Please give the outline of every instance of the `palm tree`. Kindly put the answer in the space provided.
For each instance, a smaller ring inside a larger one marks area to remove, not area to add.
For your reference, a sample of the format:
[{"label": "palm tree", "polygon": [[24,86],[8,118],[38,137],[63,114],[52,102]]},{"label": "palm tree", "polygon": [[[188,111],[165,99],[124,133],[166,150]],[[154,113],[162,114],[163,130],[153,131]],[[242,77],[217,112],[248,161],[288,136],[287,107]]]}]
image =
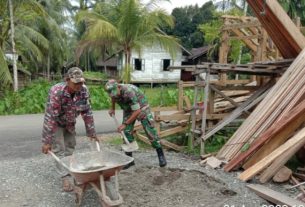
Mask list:
[{"label": "palm tree", "polygon": [[[41,6],[37,1],[31,0],[25,1],[19,0],[15,0],[12,8],[14,16],[14,22],[13,22],[15,31],[14,36],[14,41],[16,48],[16,53],[21,56],[24,61],[42,61],[43,54],[41,49],[48,49],[49,43],[47,39],[36,30],[36,26],[37,18],[41,17],[46,15],[46,14]],[[10,14],[8,5],[8,1],[0,1],[0,68],[0,80],[4,86],[10,84],[13,82],[8,68],[8,64],[6,60],[5,55],[8,51],[12,51],[13,46],[10,40],[10,33],[12,33],[10,23]]]},{"label": "palm tree", "polygon": [[81,40],[77,52],[78,57],[83,53],[85,49],[94,50],[99,50],[103,53],[113,54],[118,51],[123,51],[125,63],[122,75],[123,82],[129,82],[131,69],[130,65],[131,61],[131,54],[133,50],[140,54],[143,48],[157,43],[166,50],[174,57],[177,49],[179,45],[176,38],[165,34],[159,29],[168,26],[173,27],[174,23],[173,18],[162,9],[156,7],[157,2],[161,1],[152,0],[145,4],[138,0],[118,0],[116,1],[108,1],[99,3],[95,6],[94,11],[82,11],[77,16],[77,22],[85,21],[86,25],[86,31]]},{"label": "palm tree", "polygon": [[17,66],[16,53],[15,46],[15,42],[14,37],[15,33],[14,26],[14,20],[13,15],[14,17],[13,10],[13,5],[12,0],[9,0],[9,8],[10,18],[11,36],[12,51],[13,57],[13,68],[14,86],[14,91],[16,92],[18,89],[18,83]]},{"label": "palm tree", "polygon": [[38,27],[38,31],[51,43],[47,51],[45,51],[44,60],[42,63],[42,68],[47,68],[46,73],[48,78],[50,78],[50,72],[52,67],[54,72],[60,73],[60,70],[64,63],[72,53],[70,47],[67,43],[68,38],[67,33],[68,28],[64,28],[68,21],[68,16],[64,14],[68,12],[71,14],[72,7],[69,0],[60,0],[62,1],[54,0],[40,0],[39,3],[41,4],[48,15],[47,18],[40,18],[40,23]]},{"label": "palm tree", "polygon": [[13,82],[8,69],[8,64],[4,56],[8,51],[12,51],[13,45],[9,38],[9,34],[12,34],[13,25],[15,28],[15,34],[16,52],[22,61],[17,63],[22,65],[23,69],[33,72],[47,71],[48,76],[49,76],[51,68],[55,71],[59,72],[63,64],[67,59],[68,54],[72,53],[67,44],[67,32],[63,27],[65,26],[67,19],[65,13],[70,11],[72,7],[69,0],[64,0],[60,1],[56,0],[30,0],[26,1],[22,0],[14,0],[14,5],[12,9],[14,14],[14,19],[13,24],[9,25],[9,12],[8,1],[0,1],[0,80],[7,85]]}]

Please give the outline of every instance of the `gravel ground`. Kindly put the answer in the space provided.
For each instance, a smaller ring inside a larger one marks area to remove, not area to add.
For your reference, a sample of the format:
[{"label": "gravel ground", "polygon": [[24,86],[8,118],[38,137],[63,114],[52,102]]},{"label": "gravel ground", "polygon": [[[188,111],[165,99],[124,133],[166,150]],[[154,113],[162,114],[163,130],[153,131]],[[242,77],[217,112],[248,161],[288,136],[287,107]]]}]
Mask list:
[{"label": "gravel ground", "polygon": [[[134,153],[136,166],[120,172],[119,176],[120,192],[124,200],[123,207],[152,207],[159,206],[166,207],[175,206],[179,207],[228,206],[247,206],[251,207],[260,206],[267,203],[245,187],[245,183],[239,181],[236,177],[236,173],[225,173],[222,169],[216,170],[206,167],[199,166],[199,161],[180,153],[166,152],[166,156],[168,161],[168,167],[159,170],[156,152],[152,150],[145,150]],[[29,159],[18,159],[0,162],[0,207],[10,207],[29,206],[33,207],[40,206],[62,207],[63,206],[75,206],[75,194],[61,191],[61,180],[55,172],[55,168],[52,157],[37,153],[36,157]],[[88,189],[85,194],[82,205],[89,207],[99,206],[98,197],[93,189]],[[90,149],[88,142],[78,138],[78,151],[86,150]],[[113,148],[119,150],[114,146],[104,145],[101,147]]]}]

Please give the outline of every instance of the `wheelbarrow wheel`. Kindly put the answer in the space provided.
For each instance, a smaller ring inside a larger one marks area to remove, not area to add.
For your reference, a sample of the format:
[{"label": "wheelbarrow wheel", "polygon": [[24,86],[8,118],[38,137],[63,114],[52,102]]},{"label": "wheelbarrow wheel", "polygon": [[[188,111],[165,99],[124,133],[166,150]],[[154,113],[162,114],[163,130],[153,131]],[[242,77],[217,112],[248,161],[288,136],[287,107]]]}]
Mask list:
[{"label": "wheelbarrow wheel", "polygon": [[104,207],[119,207],[121,205],[110,206],[105,202],[101,200],[101,206]]},{"label": "wheelbarrow wheel", "polygon": [[116,190],[115,185],[115,181],[113,177],[112,178],[105,182],[106,191],[107,197],[108,195],[111,199],[112,200],[118,200],[119,198],[119,192]]},{"label": "wheelbarrow wheel", "polygon": [[[112,200],[118,200],[119,198],[119,192],[116,190],[115,185],[115,181],[113,177],[112,177],[107,181],[105,181],[105,183],[106,195]],[[101,199],[101,201],[102,207],[117,207],[121,205],[115,205],[109,206],[105,201]]]}]

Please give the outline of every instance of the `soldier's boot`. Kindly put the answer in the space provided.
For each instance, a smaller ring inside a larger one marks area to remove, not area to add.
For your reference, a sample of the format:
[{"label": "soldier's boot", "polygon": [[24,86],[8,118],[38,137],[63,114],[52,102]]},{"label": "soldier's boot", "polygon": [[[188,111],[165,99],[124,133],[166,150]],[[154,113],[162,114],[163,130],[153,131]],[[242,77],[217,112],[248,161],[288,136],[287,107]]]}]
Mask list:
[{"label": "soldier's boot", "polygon": [[159,162],[159,166],[162,167],[166,166],[167,164],[167,162],[165,158],[164,153],[162,148],[157,148],[156,151],[158,156]]},{"label": "soldier's boot", "polygon": [[[123,170],[130,168],[130,167],[135,165],[135,162],[133,161],[129,163],[123,167]],[[125,152],[126,155],[130,157],[132,157],[132,152]]]}]

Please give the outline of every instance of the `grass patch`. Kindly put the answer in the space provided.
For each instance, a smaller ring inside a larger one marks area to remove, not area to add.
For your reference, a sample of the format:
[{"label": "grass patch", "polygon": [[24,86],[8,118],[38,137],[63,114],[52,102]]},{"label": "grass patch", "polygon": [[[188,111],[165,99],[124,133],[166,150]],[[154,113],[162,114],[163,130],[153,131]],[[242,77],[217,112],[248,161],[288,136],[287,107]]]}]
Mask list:
[{"label": "grass patch", "polygon": [[[122,145],[123,143],[123,138],[122,140],[121,136],[114,136],[113,138],[105,140],[106,143],[111,145],[118,146]],[[141,142],[143,141],[137,139],[138,144],[140,149],[148,149],[152,148],[151,145],[149,145],[144,142]]]},{"label": "grass patch", "polygon": [[123,143],[123,141],[121,137],[120,136],[116,136],[114,137],[110,138],[112,139],[107,139],[105,142],[108,144],[117,146],[118,145],[122,145]]}]

